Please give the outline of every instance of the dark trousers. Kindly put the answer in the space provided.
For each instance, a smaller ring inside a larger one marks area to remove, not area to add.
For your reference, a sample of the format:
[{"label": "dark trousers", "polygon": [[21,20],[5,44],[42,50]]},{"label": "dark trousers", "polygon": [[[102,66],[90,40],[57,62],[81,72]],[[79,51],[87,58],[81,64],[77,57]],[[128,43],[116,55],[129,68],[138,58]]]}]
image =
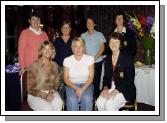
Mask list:
[{"label": "dark trousers", "polygon": [[99,89],[101,77],[102,65],[102,60],[101,62],[95,63],[95,71],[93,85],[94,83],[94,97],[96,100],[99,96],[100,92],[100,87]]}]

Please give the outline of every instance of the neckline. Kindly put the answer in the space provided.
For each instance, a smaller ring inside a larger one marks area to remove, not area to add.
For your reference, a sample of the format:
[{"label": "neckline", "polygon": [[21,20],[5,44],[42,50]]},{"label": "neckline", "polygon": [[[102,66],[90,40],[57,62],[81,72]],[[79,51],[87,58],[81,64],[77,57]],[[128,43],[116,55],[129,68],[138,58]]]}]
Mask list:
[{"label": "neckline", "polygon": [[73,59],[78,62],[82,61],[83,57],[84,59],[85,54],[84,53],[80,60],[77,60],[73,54]]}]

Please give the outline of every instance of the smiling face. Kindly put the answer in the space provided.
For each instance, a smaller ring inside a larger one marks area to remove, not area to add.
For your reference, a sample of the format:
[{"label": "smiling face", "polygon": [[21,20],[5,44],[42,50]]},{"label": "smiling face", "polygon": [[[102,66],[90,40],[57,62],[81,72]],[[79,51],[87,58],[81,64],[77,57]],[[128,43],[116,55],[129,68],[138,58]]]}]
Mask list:
[{"label": "smiling face", "polygon": [[116,52],[120,50],[120,45],[121,47],[120,42],[120,40],[111,38],[109,42],[109,46],[112,51],[112,52]]},{"label": "smiling face", "polygon": [[116,25],[119,26],[123,26],[124,20],[123,15],[117,15],[115,21]]},{"label": "smiling face", "polygon": [[69,24],[64,24],[61,28],[61,33],[62,31],[63,35],[69,35],[71,30],[71,28]]},{"label": "smiling face", "polygon": [[83,42],[80,40],[78,41],[76,41],[72,43],[72,50],[74,55],[79,56],[83,55],[85,50],[85,46]]},{"label": "smiling face", "polygon": [[46,45],[42,50],[42,56],[46,58],[51,58],[53,51],[50,45]]},{"label": "smiling face", "polygon": [[39,29],[39,26],[41,22],[39,17],[33,16],[29,19],[30,26],[35,29]]},{"label": "smiling face", "polygon": [[89,31],[94,30],[96,23],[95,25],[94,21],[88,18],[87,21],[87,28]]}]

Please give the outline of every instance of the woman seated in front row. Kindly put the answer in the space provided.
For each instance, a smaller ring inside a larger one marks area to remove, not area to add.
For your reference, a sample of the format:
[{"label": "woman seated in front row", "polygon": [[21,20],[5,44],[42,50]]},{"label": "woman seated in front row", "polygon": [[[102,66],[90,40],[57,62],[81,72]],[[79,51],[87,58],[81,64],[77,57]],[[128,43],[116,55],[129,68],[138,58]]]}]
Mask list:
[{"label": "woman seated in front row", "polygon": [[78,111],[79,109],[79,102],[81,111],[92,111],[93,101],[93,90],[94,88],[92,84],[94,75],[94,58],[85,54],[85,43],[83,39],[79,37],[77,37],[73,39],[72,43],[72,47],[73,55],[69,56],[70,57],[65,58],[63,65],[64,78],[66,94],[67,102],[66,100],[67,106],[67,111]]},{"label": "woman seated in front row", "polygon": [[59,84],[58,71],[58,67],[56,63],[51,60],[55,57],[55,52],[56,54],[54,47],[51,42],[47,41],[43,41],[39,50],[39,59],[27,68],[27,84],[28,94],[28,98],[27,100],[29,105],[33,110],[38,111],[58,111],[62,110],[63,102],[58,92],[57,91]]},{"label": "woman seated in front row", "polygon": [[121,51],[121,48],[123,48],[123,38],[121,34],[116,32],[109,36],[109,46],[112,52],[112,54],[107,57],[104,64],[104,69],[103,88],[101,94],[97,100],[96,104],[99,111],[117,111],[122,107],[124,106],[127,101],[134,101],[136,97],[136,88],[134,84],[135,70],[134,68],[133,57],[126,53]]}]

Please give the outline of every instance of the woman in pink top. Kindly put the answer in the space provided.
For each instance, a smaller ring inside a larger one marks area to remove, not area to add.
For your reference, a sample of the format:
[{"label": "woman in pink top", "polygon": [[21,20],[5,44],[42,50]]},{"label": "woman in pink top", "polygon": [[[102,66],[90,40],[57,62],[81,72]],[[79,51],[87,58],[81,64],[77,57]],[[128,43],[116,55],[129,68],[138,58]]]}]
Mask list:
[{"label": "woman in pink top", "polygon": [[24,69],[31,65],[34,61],[38,59],[38,51],[39,47],[43,41],[48,40],[48,37],[46,33],[40,29],[40,26],[39,26],[41,22],[39,17],[40,16],[35,13],[31,14],[31,15],[29,19],[30,27],[26,29],[24,29],[21,33],[20,37],[19,38],[19,43],[18,47],[19,57],[19,61],[21,68],[19,75],[20,74],[21,74],[26,70]]}]

